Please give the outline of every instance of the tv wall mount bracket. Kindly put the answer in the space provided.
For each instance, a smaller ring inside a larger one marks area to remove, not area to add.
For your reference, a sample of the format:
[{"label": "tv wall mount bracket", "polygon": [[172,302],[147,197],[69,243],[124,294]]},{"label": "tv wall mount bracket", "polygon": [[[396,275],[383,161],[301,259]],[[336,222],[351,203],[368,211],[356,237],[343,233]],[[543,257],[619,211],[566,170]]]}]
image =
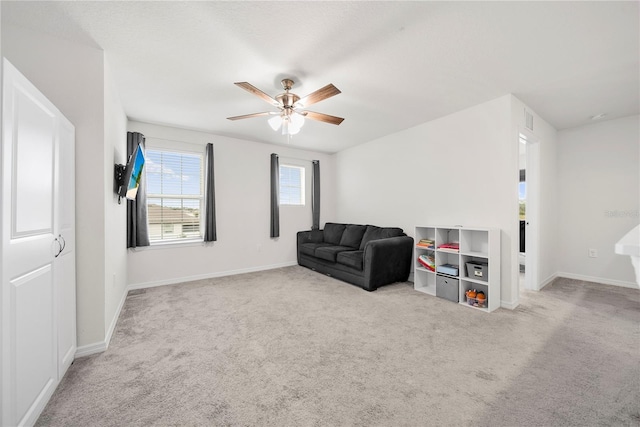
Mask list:
[{"label": "tv wall mount bracket", "polygon": [[120,193],[120,189],[124,183],[124,178],[125,180],[124,174],[126,169],[126,165],[120,164],[115,164],[114,169],[115,190],[118,195],[118,204],[121,204],[121,200],[122,198],[119,193]]}]

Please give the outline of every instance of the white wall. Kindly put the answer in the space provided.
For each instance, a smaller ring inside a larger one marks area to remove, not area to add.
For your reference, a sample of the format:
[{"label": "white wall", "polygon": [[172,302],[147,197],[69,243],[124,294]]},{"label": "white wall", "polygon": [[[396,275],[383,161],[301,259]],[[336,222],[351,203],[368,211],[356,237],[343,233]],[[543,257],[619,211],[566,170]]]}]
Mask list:
[{"label": "white wall", "polygon": [[518,297],[512,294],[512,274],[517,268],[509,254],[518,247],[519,237],[515,224],[517,220],[518,148],[512,129],[512,97],[508,95],[430,122],[349,149],[338,153],[336,165],[337,187],[337,217],[340,222],[347,222],[402,227],[408,235],[414,236],[414,226],[441,225],[457,225],[501,228],[502,233],[501,279],[501,300],[511,303]]},{"label": "white wall", "polygon": [[[614,244],[625,234],[639,223],[640,191],[640,116],[631,116],[558,132],[558,186],[559,198],[558,275],[623,286],[637,287],[633,269],[628,257],[614,254]],[[597,249],[598,258],[588,258],[588,248]]]},{"label": "white wall", "polygon": [[[320,160],[321,172],[321,224],[335,219],[335,169],[335,156],[296,149],[294,140],[290,147],[279,146],[253,142],[198,132],[130,121],[127,129],[144,134],[149,145],[158,139],[198,144],[203,148],[208,142],[214,143],[216,199],[217,241],[210,245],[196,244],[184,246],[139,248],[128,252],[128,282],[131,287],[140,287],[179,282],[234,273],[296,264],[296,232],[310,229],[312,223],[310,201],[311,160]],[[307,205],[303,207],[280,207],[280,239],[270,239],[270,153],[278,153],[281,165],[289,160],[307,166]]]},{"label": "white wall", "polygon": [[126,144],[127,118],[122,107],[118,93],[115,87],[109,65],[105,57],[104,78],[104,191],[105,227],[104,252],[105,256],[104,279],[105,303],[104,324],[106,341],[108,342],[116,323],[118,314],[126,296],[127,279],[126,220],[126,203],[118,204],[118,198],[114,190],[114,164],[126,164]]},{"label": "white wall", "polygon": [[63,112],[76,128],[76,206],[77,282],[77,322],[79,347],[103,341],[105,330],[105,218],[106,214],[104,190],[105,186],[104,131],[104,68],[103,51],[92,47],[81,45],[26,29],[8,25],[9,16],[2,14],[2,50],[4,55],[11,62]]}]

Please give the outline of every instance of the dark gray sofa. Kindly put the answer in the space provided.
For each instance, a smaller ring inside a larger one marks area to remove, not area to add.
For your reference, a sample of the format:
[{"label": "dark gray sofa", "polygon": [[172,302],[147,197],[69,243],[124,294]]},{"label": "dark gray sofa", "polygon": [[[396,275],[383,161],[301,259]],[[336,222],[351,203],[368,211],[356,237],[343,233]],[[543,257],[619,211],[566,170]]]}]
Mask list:
[{"label": "dark gray sofa", "polygon": [[413,248],[413,239],[405,234],[401,228],[385,228],[369,225],[326,223],[323,230],[302,231],[297,233],[297,254],[298,264],[358,286],[368,291],[373,291],[381,286],[396,282],[407,281],[410,272]]}]

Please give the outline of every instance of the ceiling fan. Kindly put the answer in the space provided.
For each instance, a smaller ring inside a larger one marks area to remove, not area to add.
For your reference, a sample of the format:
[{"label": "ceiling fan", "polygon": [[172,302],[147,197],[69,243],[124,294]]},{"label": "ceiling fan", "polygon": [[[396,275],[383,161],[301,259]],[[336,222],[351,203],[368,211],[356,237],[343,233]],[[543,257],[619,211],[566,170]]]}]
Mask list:
[{"label": "ceiling fan", "polygon": [[296,135],[304,124],[304,118],[332,124],[338,125],[345,119],[340,117],[305,110],[306,107],[341,93],[333,84],[329,84],[318,90],[302,98],[290,91],[295,82],[290,79],[283,79],[281,83],[285,91],[274,98],[247,82],[236,82],[234,84],[255,95],[279,109],[279,111],[256,113],[238,116],[228,117],[229,120],[236,120],[264,116],[273,116],[268,121],[270,126],[276,131],[282,127],[282,135]]}]

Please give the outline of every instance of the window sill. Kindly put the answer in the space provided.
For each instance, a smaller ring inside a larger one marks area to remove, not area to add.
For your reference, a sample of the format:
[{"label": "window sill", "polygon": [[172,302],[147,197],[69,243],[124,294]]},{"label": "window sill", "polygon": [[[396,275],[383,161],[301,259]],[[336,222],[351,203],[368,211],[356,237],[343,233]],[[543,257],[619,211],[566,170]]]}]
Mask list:
[{"label": "window sill", "polygon": [[189,247],[206,246],[211,243],[206,243],[201,239],[183,239],[185,240],[165,241],[153,242],[148,246],[143,246],[134,248],[130,248],[134,251],[142,251],[162,249],[176,248]]}]

